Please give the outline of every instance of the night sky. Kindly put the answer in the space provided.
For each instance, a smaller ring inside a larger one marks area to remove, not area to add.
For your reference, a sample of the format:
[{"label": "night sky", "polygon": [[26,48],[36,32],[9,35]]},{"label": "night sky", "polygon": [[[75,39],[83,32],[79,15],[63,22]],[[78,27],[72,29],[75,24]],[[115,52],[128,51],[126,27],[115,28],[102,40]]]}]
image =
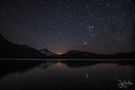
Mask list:
[{"label": "night sky", "polygon": [[37,49],[46,48],[56,53],[64,53],[70,50],[80,50],[98,53],[103,54],[108,54],[122,52],[127,52],[135,50],[134,45],[135,41],[134,37],[135,21],[135,0],[0,0],[0,33],[10,41],[17,44],[25,44]]}]

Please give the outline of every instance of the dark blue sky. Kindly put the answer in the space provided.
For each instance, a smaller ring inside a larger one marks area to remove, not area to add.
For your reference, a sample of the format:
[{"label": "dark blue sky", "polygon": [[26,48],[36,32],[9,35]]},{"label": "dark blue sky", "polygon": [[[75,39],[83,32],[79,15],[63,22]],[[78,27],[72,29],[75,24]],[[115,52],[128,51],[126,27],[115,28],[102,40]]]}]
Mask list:
[{"label": "dark blue sky", "polygon": [[121,52],[126,52],[130,51],[135,50],[134,46],[135,38],[134,40],[135,18],[135,0],[0,0],[0,31],[6,38],[15,43],[20,44],[26,44],[32,47],[39,49],[46,48],[57,53],[63,53],[69,50],[73,49],[86,51],[104,54],[107,54]]}]

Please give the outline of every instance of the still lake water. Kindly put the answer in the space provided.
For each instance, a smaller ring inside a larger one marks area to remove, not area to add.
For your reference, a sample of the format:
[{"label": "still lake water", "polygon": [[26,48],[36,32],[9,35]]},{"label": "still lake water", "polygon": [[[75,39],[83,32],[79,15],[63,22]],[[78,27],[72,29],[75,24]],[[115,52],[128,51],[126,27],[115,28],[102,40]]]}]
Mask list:
[{"label": "still lake water", "polygon": [[96,62],[88,60],[89,61],[76,61],[78,60],[72,61],[51,61],[47,60],[43,61],[37,60],[1,60],[0,63],[0,90],[135,90],[135,67],[134,62],[132,62],[128,63],[128,61],[125,63],[121,63],[122,61],[116,63],[100,62]]}]

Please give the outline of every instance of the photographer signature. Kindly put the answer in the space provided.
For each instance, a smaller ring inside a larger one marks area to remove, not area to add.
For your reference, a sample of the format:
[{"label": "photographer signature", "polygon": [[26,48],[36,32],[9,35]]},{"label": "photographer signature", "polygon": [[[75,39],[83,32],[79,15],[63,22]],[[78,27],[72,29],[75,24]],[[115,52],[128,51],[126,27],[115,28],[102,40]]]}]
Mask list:
[{"label": "photographer signature", "polygon": [[119,89],[120,88],[126,88],[131,85],[132,85],[134,84],[130,81],[120,80],[118,80],[118,85],[117,83]]}]

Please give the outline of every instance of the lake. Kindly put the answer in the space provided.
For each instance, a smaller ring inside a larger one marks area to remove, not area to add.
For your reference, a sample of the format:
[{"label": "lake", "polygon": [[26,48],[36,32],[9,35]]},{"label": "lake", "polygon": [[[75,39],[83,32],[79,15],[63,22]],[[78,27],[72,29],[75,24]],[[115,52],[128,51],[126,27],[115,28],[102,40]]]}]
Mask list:
[{"label": "lake", "polygon": [[63,60],[65,61],[59,60],[0,60],[0,90],[135,90],[135,64],[134,66],[135,61],[131,61],[127,60],[121,61],[117,60],[113,61],[101,60],[103,61],[85,60]]}]

